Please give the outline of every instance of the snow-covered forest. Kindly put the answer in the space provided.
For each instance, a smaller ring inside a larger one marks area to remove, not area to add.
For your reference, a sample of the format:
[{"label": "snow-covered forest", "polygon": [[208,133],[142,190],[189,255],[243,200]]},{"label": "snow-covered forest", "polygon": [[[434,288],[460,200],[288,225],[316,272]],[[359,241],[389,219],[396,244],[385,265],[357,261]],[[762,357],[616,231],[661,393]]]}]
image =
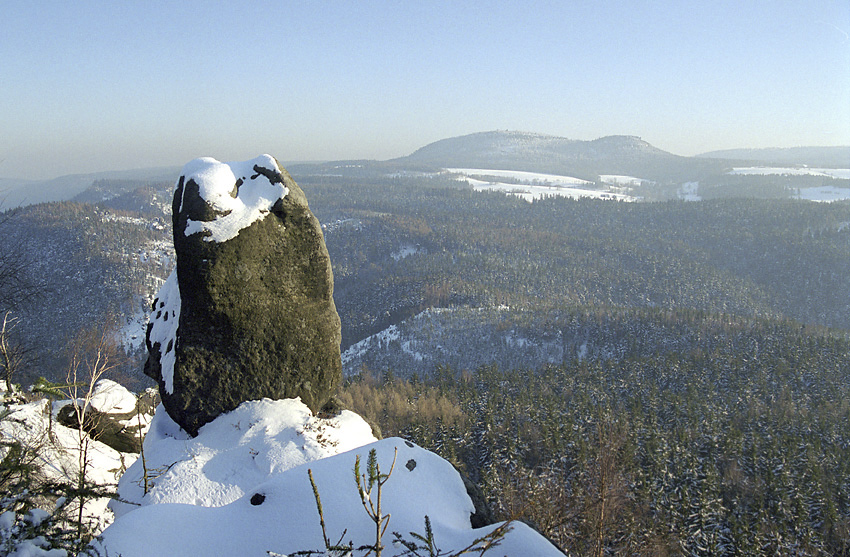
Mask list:
[{"label": "snow-covered forest", "polygon": [[[338,398],[384,434],[406,439],[450,462],[480,488],[497,521],[524,521],[569,554],[840,555],[850,552],[850,298],[850,213],[845,174],[724,167],[713,161],[691,177],[604,173],[555,184],[550,177],[456,165],[452,174],[424,163],[403,172],[393,165],[304,166],[294,173],[322,227],[335,274],[335,301],[342,321],[343,363],[347,377]],[[100,180],[74,200],[34,205],[3,213],[0,268],[15,269],[21,283],[3,283],[3,334],[5,411],[1,414],[3,505],[0,530],[28,540],[26,556],[79,550],[112,519],[105,502],[116,493],[118,477],[140,457],[137,446],[111,449],[60,419],[60,408],[81,404],[118,415],[136,411],[136,397],[127,392],[107,404],[103,385],[76,385],[68,373],[83,354],[110,354],[106,377],[143,396],[151,383],[141,372],[146,310],[175,261],[170,238],[171,183]],[[258,459],[274,470],[281,439],[305,439],[335,425],[306,422],[260,450],[245,425],[266,415],[223,425],[237,432],[243,452],[210,468],[221,476]],[[537,187],[605,188],[638,201],[556,196],[522,197],[480,189],[456,176],[460,171],[509,188],[528,178]],[[222,506],[221,515],[244,517],[255,491],[243,486],[199,494],[201,507]],[[457,549],[475,538],[430,516],[443,550]],[[139,441],[149,428],[150,404],[123,419]],[[299,489],[307,490],[305,526],[321,532],[307,476],[298,478]],[[162,460],[133,489],[166,483],[169,463]],[[424,534],[424,517],[395,511],[400,528]],[[270,552],[320,549],[311,538],[298,538],[299,546],[263,545]],[[326,473],[351,478],[352,455]],[[195,457],[212,459],[222,447],[196,446]],[[44,473],[46,462],[55,463],[58,476]],[[109,348],[92,345],[93,338],[109,339]],[[698,203],[680,200],[684,187]],[[166,510],[154,520],[178,520]],[[199,511],[198,524],[216,515]],[[270,513],[284,510],[269,498]],[[381,467],[392,450],[383,447]]]}]

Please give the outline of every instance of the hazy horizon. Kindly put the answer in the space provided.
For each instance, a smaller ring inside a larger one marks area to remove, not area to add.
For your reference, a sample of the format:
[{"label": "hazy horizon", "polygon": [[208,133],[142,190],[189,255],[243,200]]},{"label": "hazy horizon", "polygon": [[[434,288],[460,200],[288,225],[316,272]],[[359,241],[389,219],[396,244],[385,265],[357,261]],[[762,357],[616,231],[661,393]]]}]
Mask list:
[{"label": "hazy horizon", "polygon": [[179,166],[200,155],[239,161],[266,151],[286,161],[396,158],[440,139],[499,129],[542,133],[584,141],[610,135],[635,135],[668,152],[688,156],[722,149],[850,145],[850,6],[845,1],[716,3],[663,1],[644,6],[610,1],[579,5],[463,2],[409,3],[370,2],[313,4],[263,1],[248,7],[199,3],[37,3],[9,0],[2,9],[0,88],[6,101],[1,109],[0,177],[43,180],[63,175],[138,168]]}]

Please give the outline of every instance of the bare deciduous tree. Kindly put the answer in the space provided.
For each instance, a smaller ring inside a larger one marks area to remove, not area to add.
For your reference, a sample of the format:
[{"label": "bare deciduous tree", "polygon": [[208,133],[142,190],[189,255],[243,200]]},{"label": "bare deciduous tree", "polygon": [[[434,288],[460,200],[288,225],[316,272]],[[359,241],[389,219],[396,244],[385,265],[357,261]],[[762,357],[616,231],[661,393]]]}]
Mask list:
[{"label": "bare deciduous tree", "polygon": [[19,318],[12,315],[12,311],[6,311],[2,317],[2,323],[0,323],[0,376],[5,382],[7,393],[13,393],[13,387],[12,378],[27,362],[32,355],[33,351],[32,347],[27,347],[15,338],[13,333],[20,322]]},{"label": "bare deciduous tree", "polygon": [[74,342],[70,351],[67,378],[67,393],[72,402],[74,412],[78,425],[78,467],[76,481],[78,504],[77,529],[79,538],[83,538],[85,532],[84,507],[87,499],[96,495],[89,487],[87,479],[87,471],[90,465],[89,452],[92,440],[96,440],[95,424],[91,424],[93,409],[92,403],[97,382],[120,364],[119,354],[114,333],[114,327],[106,326],[82,332]]}]

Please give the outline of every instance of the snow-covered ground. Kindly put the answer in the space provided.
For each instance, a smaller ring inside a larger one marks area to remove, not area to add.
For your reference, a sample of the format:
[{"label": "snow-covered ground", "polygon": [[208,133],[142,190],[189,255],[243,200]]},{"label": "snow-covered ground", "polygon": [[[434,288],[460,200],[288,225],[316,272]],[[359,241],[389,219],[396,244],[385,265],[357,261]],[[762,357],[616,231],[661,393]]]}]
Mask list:
[{"label": "snow-covered ground", "polygon": [[352,345],[342,352],[341,357],[343,369],[350,365],[354,361],[358,361],[358,358],[362,357],[368,350],[386,348],[390,342],[399,340],[400,334],[399,328],[395,325],[390,325],[389,327],[362,340]]},{"label": "snow-covered ground", "polygon": [[222,506],[237,500],[274,474],[375,441],[370,426],[357,415],[345,410],[337,417],[326,419],[314,417],[309,409],[297,399],[275,400],[264,399],[245,403],[201,428],[197,437],[192,438],[179,427],[160,406],[157,410],[144,444],[149,485],[146,494],[144,488],[144,471],[141,461],[130,467],[121,479],[119,486],[121,501],[114,501],[111,505],[117,516],[122,516],[138,506],[167,503],[186,503],[208,507]]},{"label": "snow-covered ground", "polygon": [[[122,474],[139,456],[135,453],[122,453],[76,429],[63,426],[56,418],[60,409],[72,400],[51,401],[46,398],[31,403],[5,403],[6,414],[0,420],[0,461],[11,451],[7,441],[16,440],[32,451],[35,466],[46,481],[75,484],[79,476],[82,455],[85,459],[86,479],[102,488],[115,490]],[[136,396],[115,382],[102,379],[96,384],[89,403],[94,409],[109,414],[125,414],[133,412],[136,407]],[[95,498],[87,501],[83,508],[84,519],[98,533],[112,522],[114,516],[108,509],[109,498]],[[26,539],[14,543],[15,555],[25,556],[64,555],[64,553],[49,553],[40,551],[38,544]],[[7,542],[12,529],[17,526],[13,511],[7,511],[0,522],[0,540]],[[141,427],[142,435],[148,429],[151,415],[141,414],[119,423],[126,427]],[[73,510],[77,503],[70,501],[66,510]],[[1,387],[0,396],[8,394]],[[7,495],[0,493],[0,499]],[[85,401],[79,400],[81,407]]]},{"label": "snow-covered ground", "polygon": [[[572,198],[589,198],[636,201],[638,197],[622,192],[652,182],[638,177],[622,175],[600,175],[600,183],[608,187],[600,190],[594,183],[572,177],[531,172],[489,169],[450,168],[445,170],[470,184],[475,191],[499,191],[531,201],[549,196],[558,196]],[[820,176],[825,178],[850,179],[850,169],[837,169],[794,167],[760,167],[736,167],[727,174],[734,175],[759,175]],[[827,202],[850,199],[850,189],[831,186],[800,187],[796,197],[803,200]],[[698,194],[699,182],[682,183],[677,192],[678,198],[687,201],[699,201],[703,198]],[[505,181],[493,180],[504,177]]]},{"label": "snow-covered ground", "polygon": [[495,182],[487,182],[471,178],[466,178],[467,182],[472,186],[475,191],[497,191],[516,196],[529,202],[551,196],[556,196],[576,199],[583,198],[590,198],[626,201],[636,201],[633,197],[618,193],[561,186],[541,186]]},{"label": "snow-covered ground", "polygon": [[399,261],[408,257],[416,254],[420,251],[418,246],[408,243],[403,243],[398,250],[390,254],[395,261]]},{"label": "snow-covered ground", "polygon": [[141,309],[137,309],[134,313],[122,315],[122,322],[118,331],[117,335],[119,343],[128,351],[138,350],[144,347],[146,328],[148,320],[147,312]]},{"label": "snow-covered ground", "polygon": [[[37,466],[47,478],[58,481],[76,481],[79,469],[80,439],[78,430],[66,427],[59,423],[54,416],[52,424],[48,425],[47,417],[49,401],[42,400],[37,402],[9,406],[10,414],[0,422],[0,437],[19,440],[29,447],[40,447],[35,454]],[[136,458],[125,455],[98,441],[89,439],[89,444],[87,456],[89,461],[88,479],[101,486],[115,486],[125,467],[130,465]],[[100,499],[87,504],[85,515],[104,516],[108,500]],[[0,456],[5,457],[9,447],[3,447],[0,451]],[[59,405],[55,404],[54,415]],[[105,516],[103,522],[108,522]]]},{"label": "snow-covered ground", "polygon": [[573,346],[565,347],[560,336],[549,337],[545,335],[529,336],[529,331],[512,327],[504,328],[494,326],[504,319],[504,315],[514,315],[510,308],[457,308],[431,308],[349,346],[342,354],[343,373],[348,376],[357,374],[364,366],[370,369],[392,369],[405,376],[415,373],[421,376],[429,375],[439,363],[455,369],[473,369],[496,361],[501,365],[518,367],[561,362],[567,357],[572,357]]},{"label": "snow-covered ground", "polygon": [[349,218],[345,219],[338,219],[332,222],[327,222],[320,225],[324,234],[332,233],[345,228],[349,228],[355,230],[360,230],[362,227],[362,222],[358,219]]},{"label": "snow-covered ground", "polygon": [[[817,176],[829,179],[850,179],[850,169],[834,169],[795,167],[738,167],[726,173],[730,175],[755,176]],[[802,187],[796,188],[796,194],[791,196],[797,199],[820,202],[830,202],[850,199],[850,188],[845,188],[826,185],[814,187]],[[678,198],[687,201],[699,201],[703,199],[699,194],[699,182],[687,182],[680,185],[677,191]]]},{"label": "snow-covered ground", "polygon": [[[408,541],[417,541],[409,532],[425,535],[425,521],[428,516],[438,550],[451,553],[485,541],[489,535],[501,539],[495,555],[547,557],[563,554],[524,523],[501,523],[472,529],[470,518],[475,509],[459,473],[446,460],[399,437],[376,441],[369,424],[348,410],[335,417],[315,417],[299,399],[249,401],[203,427],[194,439],[178,427],[160,405],[148,428],[144,443],[144,462],[134,454],[120,453],[90,438],[88,478],[102,486],[117,486],[120,500],[89,502],[84,511],[98,519],[96,549],[101,555],[146,556],[190,556],[233,555],[262,557],[314,550],[313,555],[339,555],[326,549],[310,475],[321,498],[326,533],[331,542],[353,543],[355,548],[375,542],[375,526],[363,506],[381,501],[381,514],[390,523],[381,539],[386,556],[409,554],[393,540],[395,531]],[[39,465],[46,475],[60,479],[73,478],[78,468],[80,432],[52,422],[52,440],[48,433],[47,400],[11,406],[0,423],[0,437],[42,444]],[[102,381],[91,401],[94,407],[107,412],[120,413],[134,409],[136,397],[114,382]],[[353,473],[357,459],[364,475],[372,451],[382,474],[390,474],[378,497],[377,488],[361,497]],[[37,540],[12,540],[12,554],[22,557],[65,556],[65,550],[48,550]],[[0,517],[0,541],[17,524],[14,514],[7,513]],[[49,512],[35,511],[34,516],[47,516]],[[365,551],[354,550],[353,556],[365,555]]]},{"label": "snow-covered ground", "polygon": [[173,242],[169,241],[151,241],[146,243],[143,247],[138,249],[138,260],[142,263],[154,263],[166,268],[171,268],[175,259],[175,255]]},{"label": "snow-covered ground", "polygon": [[125,215],[116,214],[108,211],[101,213],[101,222],[118,222],[133,225],[141,228],[145,228],[153,230],[164,230],[165,226],[160,218],[156,218],[152,219],[148,218],[133,217]]},{"label": "snow-covered ground", "polygon": [[[425,515],[429,517],[438,547],[445,551],[461,549],[504,525],[497,524],[478,529],[471,528],[470,515],[474,510],[459,473],[445,460],[399,437],[375,441],[369,426],[357,415],[347,411],[334,418],[316,418],[298,399],[246,402],[202,428],[195,439],[189,437],[159,408],[144,445],[149,478],[147,495],[142,465],[138,460],[121,479],[119,495],[131,504],[114,504],[117,520],[103,532],[98,548],[124,557],[170,555],[192,556],[237,555],[261,557],[324,549],[322,531],[309,474],[313,476],[321,500],[328,539],[354,543],[354,548],[375,542],[375,525],[364,510],[363,501],[377,503],[377,490],[361,499],[352,471],[359,456],[364,474],[369,453],[373,450],[382,474],[392,471],[381,493],[382,514],[389,517],[389,526],[381,539],[388,555],[399,555],[404,548],[394,547],[392,532],[424,532]],[[498,549],[498,555],[562,555],[554,546],[524,524],[513,523]]]},{"label": "snow-covered ground", "polygon": [[[727,174],[736,175],[755,175],[766,176],[770,175],[793,176],[815,176],[845,180],[850,179],[850,169],[817,168],[799,167],[742,167],[734,168]],[[829,202],[850,199],[850,188],[842,188],[829,185],[814,187],[801,187],[797,189],[797,193],[794,197],[798,199],[819,202]]]}]

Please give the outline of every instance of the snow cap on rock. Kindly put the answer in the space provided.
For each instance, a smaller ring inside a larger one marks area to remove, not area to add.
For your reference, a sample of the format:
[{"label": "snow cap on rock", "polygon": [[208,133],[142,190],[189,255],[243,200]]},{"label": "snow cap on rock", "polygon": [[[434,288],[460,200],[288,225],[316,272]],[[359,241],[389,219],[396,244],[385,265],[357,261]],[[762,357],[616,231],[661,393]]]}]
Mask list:
[{"label": "snow cap on rock", "polygon": [[[209,157],[195,159],[184,166],[181,181],[185,183],[192,182],[198,187],[198,195],[213,211],[215,218],[211,220],[198,220],[188,219],[184,235],[203,233],[205,241],[224,242],[232,239],[238,235],[239,231],[266,217],[276,202],[288,194],[289,190],[284,184],[277,163],[272,156],[265,154],[249,161],[224,163]],[[183,211],[183,202],[187,192],[182,189],[178,212]]]}]

